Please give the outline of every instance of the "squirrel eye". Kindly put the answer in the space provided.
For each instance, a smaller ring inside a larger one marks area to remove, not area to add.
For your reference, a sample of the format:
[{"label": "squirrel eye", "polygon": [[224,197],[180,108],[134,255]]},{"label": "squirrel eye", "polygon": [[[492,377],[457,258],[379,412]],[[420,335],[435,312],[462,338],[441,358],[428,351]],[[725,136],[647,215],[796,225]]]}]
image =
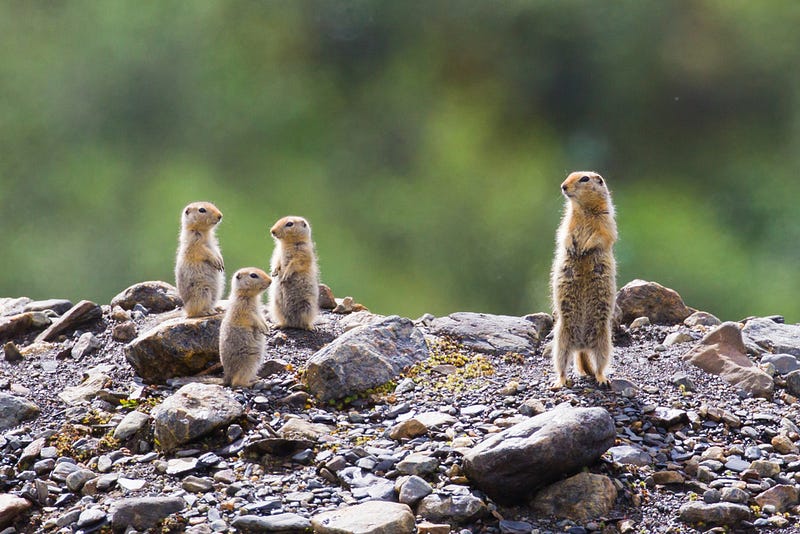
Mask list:
[{"label": "squirrel eye", "polygon": [[591,179],[587,176],[582,176],[579,181],[583,183],[587,182]]},{"label": "squirrel eye", "polygon": [[202,207],[197,210],[201,213],[206,213],[206,208],[202,208]]},{"label": "squirrel eye", "polygon": [[294,224],[294,222],[290,221],[285,224],[285,227],[292,227]]},{"label": "squirrel eye", "polygon": [[258,276],[256,273],[250,273],[250,277],[255,279],[259,277]]}]

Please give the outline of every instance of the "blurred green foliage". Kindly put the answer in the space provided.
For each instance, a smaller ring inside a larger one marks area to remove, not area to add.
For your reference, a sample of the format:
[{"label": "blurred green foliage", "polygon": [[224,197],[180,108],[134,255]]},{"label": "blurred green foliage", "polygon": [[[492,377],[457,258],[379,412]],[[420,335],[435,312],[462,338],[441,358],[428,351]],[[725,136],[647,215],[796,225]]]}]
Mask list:
[{"label": "blurred green foliage", "polygon": [[272,247],[267,228],[283,214],[302,214],[312,222],[324,279],[340,297],[349,293],[375,311],[415,316],[465,310],[518,314],[549,309],[548,273],[562,204],[558,186],[569,170],[590,169],[605,175],[615,195],[621,238],[617,248],[620,285],[634,278],[656,280],[679,291],[688,304],[728,319],[779,312],[800,321],[800,31],[800,4],[791,1],[757,2],[628,0],[614,3],[577,0],[519,1],[219,1],[9,1],[0,4],[0,220],[2,225],[0,295],[83,298],[104,302],[132,283],[155,278],[171,281],[181,207],[194,200],[213,200],[226,215],[218,233],[229,272],[246,265],[267,266]]}]

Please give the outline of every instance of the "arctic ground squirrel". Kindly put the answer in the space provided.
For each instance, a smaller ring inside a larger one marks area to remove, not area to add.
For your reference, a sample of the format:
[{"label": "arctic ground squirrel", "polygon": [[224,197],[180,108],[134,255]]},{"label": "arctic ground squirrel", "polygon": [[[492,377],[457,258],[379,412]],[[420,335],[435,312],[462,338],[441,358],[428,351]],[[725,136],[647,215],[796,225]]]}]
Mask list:
[{"label": "arctic ground squirrel", "polygon": [[271,278],[261,269],[251,267],[238,270],[232,277],[231,291],[227,308],[220,327],[220,357],[224,372],[224,384],[236,387],[250,387],[257,379],[265,348],[268,329],[261,307],[261,295],[270,286]]},{"label": "arctic ground squirrel", "polygon": [[270,232],[275,241],[275,247],[270,264],[271,274],[273,281],[269,290],[269,309],[272,320],[281,328],[297,328],[311,330],[319,309],[319,280],[317,260],[314,245],[312,241],[310,224],[303,217],[288,216],[280,219],[272,227]]},{"label": "arctic ground squirrel", "polygon": [[182,213],[182,222],[175,271],[177,289],[184,303],[184,309],[187,317],[198,317],[215,313],[215,306],[222,294],[224,287],[224,265],[217,239],[214,233],[216,225],[222,220],[222,214],[213,204],[206,202],[195,202],[185,207]]},{"label": "arctic ground squirrel", "polygon": [[552,356],[555,375],[554,387],[562,387],[568,383],[567,372],[574,356],[578,374],[593,376],[601,386],[607,384],[606,372],[612,356],[612,318],[615,306],[616,284],[616,266],[612,248],[618,237],[614,209],[609,191],[603,178],[595,172],[572,172],[560,187],[566,199],[565,212],[557,233],[555,257],[552,270],[552,292],[555,320]]}]

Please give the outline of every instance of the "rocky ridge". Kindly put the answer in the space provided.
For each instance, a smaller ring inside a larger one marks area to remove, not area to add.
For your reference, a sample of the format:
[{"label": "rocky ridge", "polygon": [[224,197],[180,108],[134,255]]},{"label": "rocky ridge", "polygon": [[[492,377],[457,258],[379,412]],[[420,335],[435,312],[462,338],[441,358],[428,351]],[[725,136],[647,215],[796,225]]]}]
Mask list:
[{"label": "rocky ridge", "polygon": [[688,308],[676,292],[652,282],[635,281],[621,289],[610,390],[579,377],[571,388],[552,391],[547,342],[553,319],[546,314],[515,317],[463,313],[412,320],[373,315],[351,299],[327,299],[316,332],[272,330],[260,381],[251,389],[222,388],[215,350],[218,315],[201,320],[182,320],[174,288],[162,282],[146,282],[124,290],[108,305],[60,300],[0,299],[0,339],[5,344],[0,362],[0,529],[0,533],[129,531],[190,532],[531,532],[689,532],[710,529],[800,529],[800,459],[797,398],[800,394],[800,325],[787,324],[778,316],[722,323],[713,315]]}]

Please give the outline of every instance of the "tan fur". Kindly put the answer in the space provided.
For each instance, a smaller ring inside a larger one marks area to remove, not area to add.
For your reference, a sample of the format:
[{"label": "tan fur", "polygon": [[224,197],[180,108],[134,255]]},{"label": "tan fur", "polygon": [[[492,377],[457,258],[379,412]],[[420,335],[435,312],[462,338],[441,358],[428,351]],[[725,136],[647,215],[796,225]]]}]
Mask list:
[{"label": "tan fur", "polygon": [[616,283],[616,265],[612,248],[618,237],[614,210],[609,191],[601,176],[592,172],[574,172],[562,183],[562,191],[566,198],[565,213],[557,233],[555,257],[551,276],[555,321],[552,355],[556,376],[554,387],[561,387],[567,384],[567,372],[571,361],[575,357],[576,370],[581,374],[594,376],[598,383],[607,384],[606,372],[612,356],[612,318],[615,305]]},{"label": "tan fur", "polygon": [[206,202],[195,202],[185,207],[182,213],[182,222],[175,271],[177,289],[184,302],[184,309],[187,317],[209,316],[215,312],[214,307],[221,295],[224,288],[224,263],[214,231],[216,226],[222,220],[222,214],[213,204]]},{"label": "tan fur", "polygon": [[271,260],[271,273],[273,280],[269,293],[269,309],[272,320],[281,328],[298,328],[311,330],[319,308],[319,279],[317,261],[314,245],[311,239],[311,226],[303,217],[287,216],[276,222],[270,230],[275,242],[275,247]]},{"label": "tan fur", "polygon": [[250,387],[257,379],[263,356],[268,328],[261,310],[261,295],[270,285],[271,279],[263,270],[251,267],[238,270],[232,278],[229,302],[220,327],[220,357],[223,367],[225,384],[236,387]]}]

